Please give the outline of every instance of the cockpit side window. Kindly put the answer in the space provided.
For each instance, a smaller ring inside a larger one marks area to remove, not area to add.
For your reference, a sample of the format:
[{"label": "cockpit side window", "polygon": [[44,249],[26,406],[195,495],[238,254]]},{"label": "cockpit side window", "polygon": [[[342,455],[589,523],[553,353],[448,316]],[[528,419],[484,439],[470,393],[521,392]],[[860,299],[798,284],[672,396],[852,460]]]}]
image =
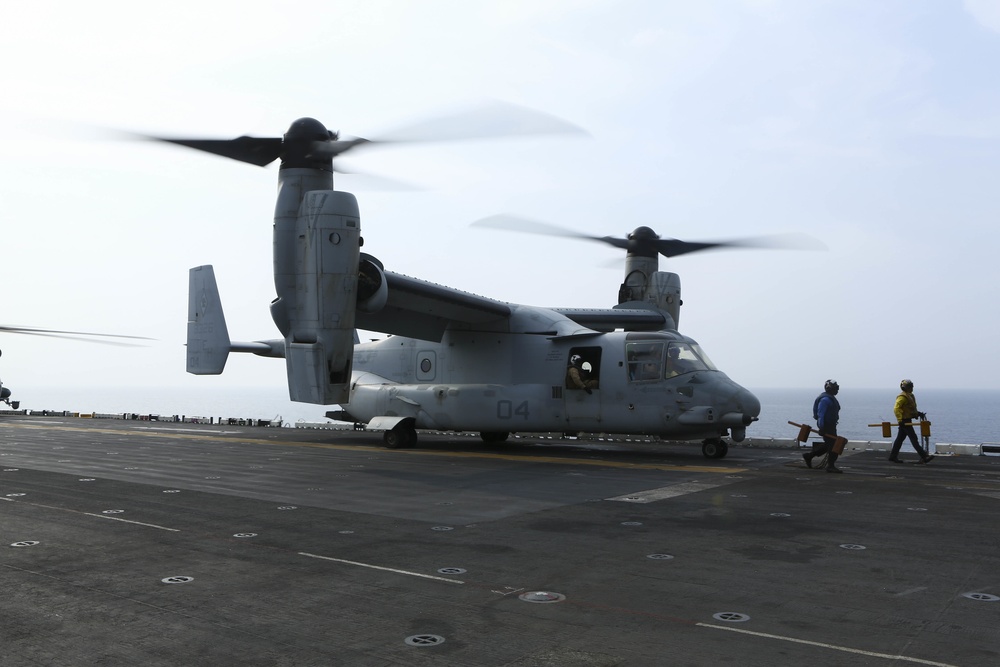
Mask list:
[{"label": "cockpit side window", "polygon": [[628,374],[630,381],[637,382],[656,380],[663,378],[664,342],[628,342],[626,346],[626,358]]}]

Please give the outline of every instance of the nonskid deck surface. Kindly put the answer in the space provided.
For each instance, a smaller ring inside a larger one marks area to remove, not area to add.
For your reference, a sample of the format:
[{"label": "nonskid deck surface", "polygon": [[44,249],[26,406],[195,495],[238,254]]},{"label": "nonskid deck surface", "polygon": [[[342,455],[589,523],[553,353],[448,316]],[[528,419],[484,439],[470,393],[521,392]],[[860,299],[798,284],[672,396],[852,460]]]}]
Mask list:
[{"label": "nonskid deck surface", "polygon": [[705,460],[698,446],[577,443],[526,438],[487,448],[473,438],[422,434],[417,450],[383,450],[378,434],[6,416],[0,423],[0,516],[4,665],[111,665],[710,665],[841,664],[990,665],[1000,661],[1000,553],[996,538],[1000,503],[1000,460],[990,457],[938,457],[929,465],[895,465],[875,451],[841,457],[843,476],[807,469],[795,451],[734,447],[723,460]]}]

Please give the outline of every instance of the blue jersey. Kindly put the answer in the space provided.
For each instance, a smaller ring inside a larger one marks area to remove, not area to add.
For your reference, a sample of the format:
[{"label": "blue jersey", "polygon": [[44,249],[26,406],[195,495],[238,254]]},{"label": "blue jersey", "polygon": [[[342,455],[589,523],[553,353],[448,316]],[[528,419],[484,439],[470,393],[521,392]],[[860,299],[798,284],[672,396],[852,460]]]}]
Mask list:
[{"label": "blue jersey", "polygon": [[835,428],[839,421],[840,404],[836,397],[828,393],[823,393],[818,396],[814,402],[814,418],[816,419],[820,432],[827,428]]}]

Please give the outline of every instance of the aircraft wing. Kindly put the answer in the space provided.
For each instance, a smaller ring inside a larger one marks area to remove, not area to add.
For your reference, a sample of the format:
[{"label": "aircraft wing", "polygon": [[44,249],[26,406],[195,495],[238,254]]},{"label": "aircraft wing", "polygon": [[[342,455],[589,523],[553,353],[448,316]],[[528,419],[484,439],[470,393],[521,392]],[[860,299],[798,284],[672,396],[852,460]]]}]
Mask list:
[{"label": "aircraft wing", "polygon": [[616,329],[655,331],[674,328],[673,323],[661,311],[650,309],[626,309],[622,308],[592,309],[552,308],[552,310],[583,326],[596,331],[612,331]]},{"label": "aircraft wing", "polygon": [[[389,271],[384,271],[388,292],[386,305],[376,313],[357,312],[355,324],[358,329],[439,342],[447,328],[468,328],[506,331],[517,307],[512,304]],[[598,332],[618,329],[655,331],[674,328],[673,323],[661,311],[641,308],[578,309],[570,308],[552,308],[548,310],[563,316],[581,326]]]},{"label": "aircraft wing", "polygon": [[507,303],[385,270],[384,275],[387,282],[388,296],[386,305],[376,313],[357,312],[355,326],[360,329],[410,337],[430,341],[440,341],[446,328],[457,325],[481,326],[493,322],[500,324],[510,318],[514,308]]}]

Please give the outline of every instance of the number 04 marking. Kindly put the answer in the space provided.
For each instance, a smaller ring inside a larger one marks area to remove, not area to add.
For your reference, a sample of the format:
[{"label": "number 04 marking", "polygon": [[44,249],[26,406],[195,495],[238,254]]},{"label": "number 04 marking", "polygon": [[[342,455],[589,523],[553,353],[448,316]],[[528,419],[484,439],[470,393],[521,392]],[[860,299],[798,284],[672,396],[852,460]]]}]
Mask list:
[{"label": "number 04 marking", "polygon": [[502,400],[497,402],[497,417],[500,419],[511,419],[516,416],[526,419],[529,417],[528,401],[523,401],[515,407],[512,401],[508,400]]}]

